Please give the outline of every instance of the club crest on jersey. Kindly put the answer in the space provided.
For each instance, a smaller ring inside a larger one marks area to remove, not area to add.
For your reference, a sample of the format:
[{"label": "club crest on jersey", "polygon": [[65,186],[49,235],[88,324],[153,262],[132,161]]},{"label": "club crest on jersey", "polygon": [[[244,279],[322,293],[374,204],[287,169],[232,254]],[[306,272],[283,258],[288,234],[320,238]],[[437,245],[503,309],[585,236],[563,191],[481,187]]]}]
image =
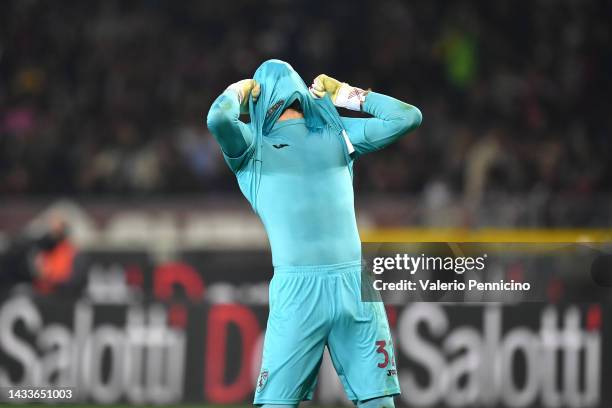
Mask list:
[{"label": "club crest on jersey", "polygon": [[267,369],[263,369],[260,373],[259,378],[258,376],[256,391],[259,392],[264,388],[267,383],[269,377],[269,373]]}]

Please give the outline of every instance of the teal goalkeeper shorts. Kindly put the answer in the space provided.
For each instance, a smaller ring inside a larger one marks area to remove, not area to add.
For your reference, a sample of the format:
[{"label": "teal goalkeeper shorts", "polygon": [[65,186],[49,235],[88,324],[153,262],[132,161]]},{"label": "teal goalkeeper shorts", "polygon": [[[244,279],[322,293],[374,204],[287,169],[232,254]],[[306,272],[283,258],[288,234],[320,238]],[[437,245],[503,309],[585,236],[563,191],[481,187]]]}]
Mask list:
[{"label": "teal goalkeeper shorts", "polygon": [[270,285],[270,310],[264,344],[261,370],[256,385],[254,404],[295,404],[312,398],[325,347],[328,347],[333,364],[341,380],[348,398],[353,401],[400,394],[395,363],[393,344],[383,302],[362,302],[360,288],[360,261],[341,264],[309,267],[277,267]]}]

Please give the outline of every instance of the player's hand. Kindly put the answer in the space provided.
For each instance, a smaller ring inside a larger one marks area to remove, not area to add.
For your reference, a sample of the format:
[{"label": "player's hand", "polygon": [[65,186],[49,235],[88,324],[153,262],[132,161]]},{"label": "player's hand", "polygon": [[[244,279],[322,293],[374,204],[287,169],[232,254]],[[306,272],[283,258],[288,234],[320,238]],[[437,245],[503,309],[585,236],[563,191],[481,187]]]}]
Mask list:
[{"label": "player's hand", "polygon": [[347,83],[343,83],[325,74],[320,74],[314,79],[312,84],[309,89],[314,98],[323,98],[327,93],[335,106],[346,108],[352,110],[360,111],[363,101],[364,103],[367,92],[359,88],[351,86]]},{"label": "player's hand", "polygon": [[255,103],[260,94],[260,86],[255,80],[251,79],[245,79],[232,84],[226,89],[234,90],[237,93],[240,106],[240,112],[243,114],[248,113],[249,109],[248,101],[250,96]]},{"label": "player's hand", "polygon": [[323,98],[325,94],[328,94],[334,104],[339,90],[342,84],[341,82],[325,74],[320,74],[314,79],[312,84],[309,89],[312,95],[317,98]]}]

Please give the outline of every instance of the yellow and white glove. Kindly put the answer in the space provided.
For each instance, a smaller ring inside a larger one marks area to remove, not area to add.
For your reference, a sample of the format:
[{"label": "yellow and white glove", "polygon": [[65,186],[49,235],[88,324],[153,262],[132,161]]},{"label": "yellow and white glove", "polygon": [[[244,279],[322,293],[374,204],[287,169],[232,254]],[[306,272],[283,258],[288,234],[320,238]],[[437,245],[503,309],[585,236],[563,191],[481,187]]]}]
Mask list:
[{"label": "yellow and white glove", "polygon": [[368,91],[352,86],[346,83],[342,83],[335,79],[324,74],[320,74],[314,79],[312,85],[308,88],[313,97],[318,98],[322,98],[327,93],[335,106],[344,108],[356,111],[360,111],[367,95]]},{"label": "yellow and white glove", "polygon": [[249,106],[248,104],[249,96],[251,96],[254,102],[256,101],[259,96],[260,92],[260,86],[255,80],[251,79],[245,79],[232,84],[226,89],[234,91],[237,93],[239,101],[241,114],[245,114],[249,112]]}]

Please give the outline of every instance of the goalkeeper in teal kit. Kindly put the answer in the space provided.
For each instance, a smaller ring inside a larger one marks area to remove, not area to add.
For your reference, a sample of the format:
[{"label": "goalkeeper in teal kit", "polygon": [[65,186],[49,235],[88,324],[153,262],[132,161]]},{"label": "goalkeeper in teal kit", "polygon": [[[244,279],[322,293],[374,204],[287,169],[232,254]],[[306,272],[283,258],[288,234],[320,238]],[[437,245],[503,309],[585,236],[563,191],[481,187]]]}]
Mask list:
[{"label": "goalkeeper in teal kit", "polygon": [[[208,113],[207,125],[220,145],[227,163],[236,176],[241,190],[264,224],[270,242],[274,267],[274,276],[270,284],[270,310],[264,344],[262,364],[255,392],[254,404],[273,408],[298,406],[299,401],[311,399],[325,345],[349,398],[359,406],[368,408],[393,407],[393,396],[400,393],[395,364],[393,345],[383,304],[379,302],[361,302],[360,289],[361,251],[355,215],[352,180],[353,162],[361,155],[381,149],[421,124],[421,113],[417,108],[388,96],[350,86],[325,75],[317,76],[309,89],[289,64],[279,60],[269,60],[260,66],[252,79],[243,80],[229,86],[216,100]],[[373,118],[340,118],[336,106],[369,113]],[[250,114],[250,124],[239,121],[240,113]]]}]

